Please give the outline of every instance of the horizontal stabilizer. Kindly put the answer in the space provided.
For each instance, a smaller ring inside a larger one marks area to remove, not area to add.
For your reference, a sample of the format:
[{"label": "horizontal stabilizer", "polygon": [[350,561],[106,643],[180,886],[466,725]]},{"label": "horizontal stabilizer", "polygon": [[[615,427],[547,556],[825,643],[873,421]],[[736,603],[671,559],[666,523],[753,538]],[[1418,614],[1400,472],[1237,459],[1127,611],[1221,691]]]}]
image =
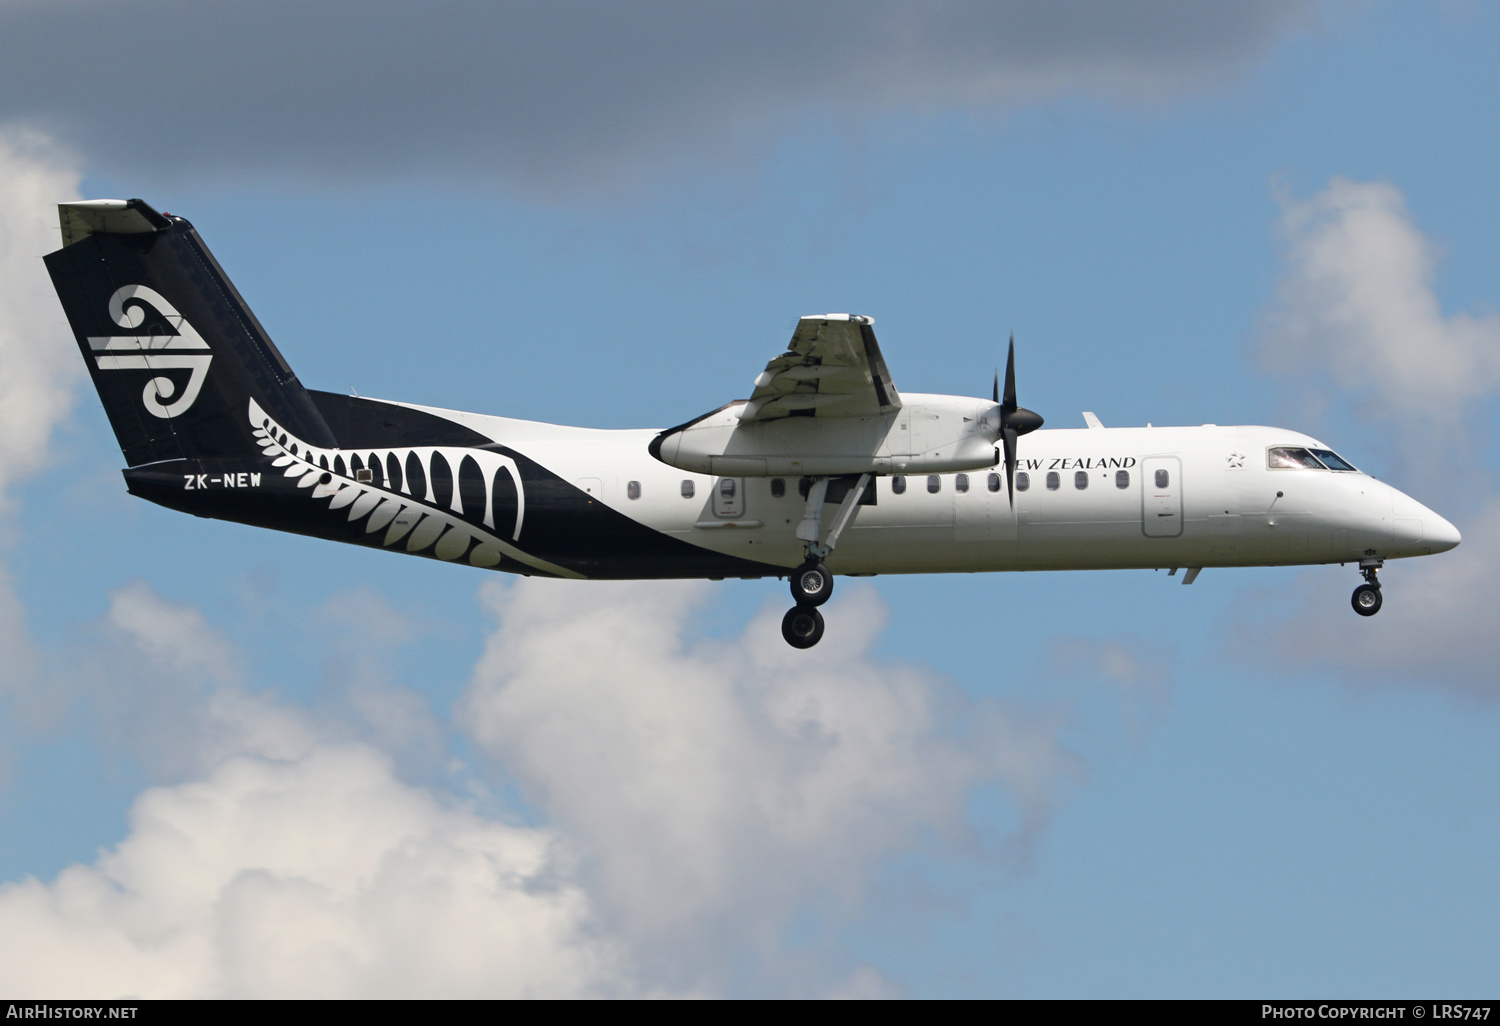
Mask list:
[{"label": "horizontal stabilizer", "polygon": [[170,221],[142,200],[98,199],[59,204],[60,224],[64,248],[94,234],[142,234],[156,231],[169,227]]}]

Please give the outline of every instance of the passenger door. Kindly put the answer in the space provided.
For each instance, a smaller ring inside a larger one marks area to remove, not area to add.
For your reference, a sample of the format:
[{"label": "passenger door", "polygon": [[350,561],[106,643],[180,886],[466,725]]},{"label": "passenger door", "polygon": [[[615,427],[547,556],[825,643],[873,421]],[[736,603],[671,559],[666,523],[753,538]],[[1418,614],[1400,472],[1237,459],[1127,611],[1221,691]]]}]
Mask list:
[{"label": "passenger door", "polygon": [[1143,533],[1150,537],[1175,537],[1182,533],[1181,463],[1177,457],[1148,457],[1142,463],[1142,501]]}]

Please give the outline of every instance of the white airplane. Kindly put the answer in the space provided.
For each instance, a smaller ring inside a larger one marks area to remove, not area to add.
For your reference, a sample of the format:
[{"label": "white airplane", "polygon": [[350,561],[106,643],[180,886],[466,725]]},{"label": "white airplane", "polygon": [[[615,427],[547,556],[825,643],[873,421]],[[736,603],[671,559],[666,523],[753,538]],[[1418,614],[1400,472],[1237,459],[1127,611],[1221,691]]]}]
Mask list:
[{"label": "white airplane", "polygon": [[44,258],[129,467],[123,473],[130,493],[184,512],[528,575],[589,579],[787,577],[795,603],[781,625],[788,644],[805,649],[820,641],[835,575],[1164,567],[1190,585],[1204,567],[1354,563],[1364,578],[1351,599],[1356,613],[1373,616],[1383,604],[1377,573],[1387,560],[1452,550],[1461,535],[1444,517],[1360,471],[1320,441],[1294,431],[1263,426],[1106,428],[1089,412],[1083,429],[1038,431],[1043,418],[1016,405],[1013,342],[1002,392],[998,376],[991,399],[898,393],[867,317],[840,313],[802,317],[787,348],[756,377],[751,395],[668,430],[596,430],[305,390],[190,224],[135,200],[94,200],[59,205],[64,247]]}]

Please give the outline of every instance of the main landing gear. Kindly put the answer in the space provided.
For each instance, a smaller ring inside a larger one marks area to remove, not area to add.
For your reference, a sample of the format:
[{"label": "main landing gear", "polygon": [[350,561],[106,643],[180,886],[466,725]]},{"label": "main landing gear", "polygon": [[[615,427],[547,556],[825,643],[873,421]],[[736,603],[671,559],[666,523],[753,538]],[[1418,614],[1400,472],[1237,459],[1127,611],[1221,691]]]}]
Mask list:
[{"label": "main landing gear", "polygon": [[871,479],[871,475],[865,473],[846,493],[826,540],[820,542],[823,507],[828,487],[828,478],[815,478],[809,487],[805,512],[796,532],[797,538],[805,543],[806,561],[791,574],[790,589],[796,605],[783,616],[782,635],[790,646],[800,649],[809,649],[821,640],[826,625],[818,608],[832,596],[834,577],[822,561],[832,552],[842,532],[853,517]]},{"label": "main landing gear", "polygon": [[1362,616],[1372,616],[1379,612],[1383,602],[1381,590],[1377,575],[1383,563],[1383,558],[1362,559],[1360,565],[1361,573],[1366,582],[1355,589],[1351,598],[1351,603],[1355,612]]},{"label": "main landing gear", "polygon": [[825,626],[824,620],[818,608],[830,598],[833,590],[833,576],[821,562],[812,556],[790,576],[790,589],[796,605],[785,614],[782,623],[782,634],[787,643],[796,648],[806,649],[816,645],[823,635]]},{"label": "main landing gear", "polygon": [[785,640],[794,648],[803,649],[811,648],[821,640],[825,629],[825,622],[817,606],[798,603],[784,615],[782,623],[782,633]]}]

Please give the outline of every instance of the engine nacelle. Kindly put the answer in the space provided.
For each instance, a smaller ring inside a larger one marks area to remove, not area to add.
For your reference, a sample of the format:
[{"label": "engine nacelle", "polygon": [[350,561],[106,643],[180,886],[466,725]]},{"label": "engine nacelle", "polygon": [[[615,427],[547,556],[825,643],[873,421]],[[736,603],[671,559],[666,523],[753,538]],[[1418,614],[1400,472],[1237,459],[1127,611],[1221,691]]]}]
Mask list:
[{"label": "engine nacelle", "polygon": [[651,442],[650,453],[666,464],[685,471],[731,477],[947,473],[988,468],[1000,461],[995,445],[999,424],[998,407],[991,401],[954,396],[904,394],[902,408],[891,413],[861,418],[791,416],[765,421],[742,421],[743,401],[736,402],[679,427],[664,431]]}]

